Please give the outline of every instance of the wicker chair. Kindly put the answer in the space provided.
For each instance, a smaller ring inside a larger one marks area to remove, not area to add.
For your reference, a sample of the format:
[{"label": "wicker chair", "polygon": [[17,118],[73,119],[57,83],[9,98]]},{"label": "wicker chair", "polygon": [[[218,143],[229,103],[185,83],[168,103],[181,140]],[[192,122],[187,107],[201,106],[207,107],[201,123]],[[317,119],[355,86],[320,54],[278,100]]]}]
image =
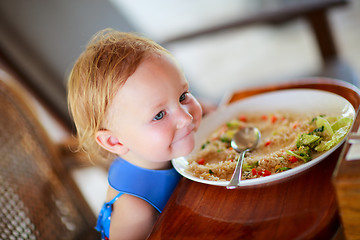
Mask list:
[{"label": "wicker chair", "polygon": [[80,192],[62,161],[58,150],[55,145],[50,139],[29,106],[18,91],[0,79],[0,124],[1,128],[0,143],[0,239],[101,239],[94,229],[96,219]]}]

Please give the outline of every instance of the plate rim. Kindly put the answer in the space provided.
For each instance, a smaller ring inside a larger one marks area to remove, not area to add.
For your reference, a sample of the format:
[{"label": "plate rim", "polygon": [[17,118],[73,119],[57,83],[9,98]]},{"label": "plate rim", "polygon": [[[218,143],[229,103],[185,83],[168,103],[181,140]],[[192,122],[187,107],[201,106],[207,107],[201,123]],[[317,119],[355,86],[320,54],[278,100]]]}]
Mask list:
[{"label": "plate rim", "polygon": [[[343,107],[350,106],[346,113],[351,114],[353,122],[352,125],[354,124],[356,113],[354,106],[345,98],[338,94],[331,92],[319,89],[297,88],[295,89],[284,89],[266,92],[257,94],[241,99],[238,101],[231,103],[227,105],[220,106],[217,111],[210,113],[207,117],[206,115],[202,121],[210,121],[208,119],[214,118],[216,114],[224,112],[229,111],[229,109],[236,108],[244,102],[249,101],[263,97],[271,97],[272,95],[297,93],[308,94],[311,92],[311,94],[321,93],[322,94],[341,99],[346,102]],[[329,150],[307,163],[296,167],[287,171],[264,177],[261,178],[249,179],[241,181],[239,185],[240,187],[245,186],[256,186],[276,182],[298,174],[305,171],[313,166],[317,164],[327,157],[337,149],[338,149],[345,140],[350,131],[352,127],[351,126],[349,131],[345,137],[337,144]],[[213,181],[202,179],[186,173],[186,168],[179,168],[177,162],[181,161],[184,162],[184,166],[189,164],[186,159],[187,157],[196,152],[196,144],[194,149],[189,155],[185,156],[178,157],[171,160],[173,166],[178,173],[184,177],[188,179],[193,181],[210,185],[219,186],[227,186],[230,181]],[[232,117],[227,117],[222,120],[222,124],[229,120]],[[210,130],[208,131],[214,131],[218,126]]]}]

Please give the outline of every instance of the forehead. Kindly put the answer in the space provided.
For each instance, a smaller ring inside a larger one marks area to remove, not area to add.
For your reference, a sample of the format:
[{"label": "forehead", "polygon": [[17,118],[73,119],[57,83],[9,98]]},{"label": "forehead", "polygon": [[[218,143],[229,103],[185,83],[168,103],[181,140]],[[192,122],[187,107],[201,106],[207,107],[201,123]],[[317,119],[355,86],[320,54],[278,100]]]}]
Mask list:
[{"label": "forehead", "polygon": [[136,114],[135,109],[138,115],[145,111],[147,111],[151,108],[164,102],[173,97],[178,98],[179,96],[187,85],[187,82],[183,74],[175,60],[170,56],[166,54],[161,55],[155,55],[148,57],[141,63],[133,74],[129,77],[125,83],[117,92],[108,110],[108,117],[113,120],[120,115],[127,115]]}]

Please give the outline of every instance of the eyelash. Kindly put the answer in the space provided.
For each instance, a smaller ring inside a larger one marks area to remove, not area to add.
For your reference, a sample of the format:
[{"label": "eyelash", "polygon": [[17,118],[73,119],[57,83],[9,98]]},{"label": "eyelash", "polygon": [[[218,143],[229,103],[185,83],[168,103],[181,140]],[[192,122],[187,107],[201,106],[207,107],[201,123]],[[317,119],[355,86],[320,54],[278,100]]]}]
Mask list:
[{"label": "eyelash", "polygon": [[164,111],[160,111],[153,119],[155,121],[161,120],[165,115],[165,112]]},{"label": "eyelash", "polygon": [[184,102],[182,101],[186,100],[187,94],[190,92],[185,92],[180,96],[179,101],[180,102]]}]

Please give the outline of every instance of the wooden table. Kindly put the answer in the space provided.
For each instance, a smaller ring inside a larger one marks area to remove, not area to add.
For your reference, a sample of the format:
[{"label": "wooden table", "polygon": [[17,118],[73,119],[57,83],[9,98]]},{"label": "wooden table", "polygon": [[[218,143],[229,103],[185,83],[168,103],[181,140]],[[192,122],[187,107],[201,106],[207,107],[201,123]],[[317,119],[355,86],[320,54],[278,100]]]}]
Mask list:
[{"label": "wooden table", "polygon": [[[337,196],[340,215],[346,238],[349,239],[360,239],[360,158],[355,156],[351,160],[349,150],[350,146],[360,148],[360,136],[358,132],[349,136],[344,146],[341,154],[339,158],[338,164],[335,170],[334,175],[333,181],[335,188]],[[357,141],[352,141],[355,139]],[[354,142],[353,144],[350,142]]]},{"label": "wooden table", "polygon": [[[229,190],[224,187],[208,185],[182,178],[157,222],[149,239],[329,239],[335,235],[340,225],[336,195],[332,182],[332,177],[342,146],[328,157],[311,168],[287,179],[265,185]],[[284,84],[235,92],[228,101],[232,102],[261,93],[283,89],[301,88],[320,89],[335,93],[346,98],[358,113],[360,102],[360,91],[352,85],[345,82],[328,79],[318,78],[314,79],[307,79]],[[357,116],[352,132],[358,129],[360,120]]]}]

